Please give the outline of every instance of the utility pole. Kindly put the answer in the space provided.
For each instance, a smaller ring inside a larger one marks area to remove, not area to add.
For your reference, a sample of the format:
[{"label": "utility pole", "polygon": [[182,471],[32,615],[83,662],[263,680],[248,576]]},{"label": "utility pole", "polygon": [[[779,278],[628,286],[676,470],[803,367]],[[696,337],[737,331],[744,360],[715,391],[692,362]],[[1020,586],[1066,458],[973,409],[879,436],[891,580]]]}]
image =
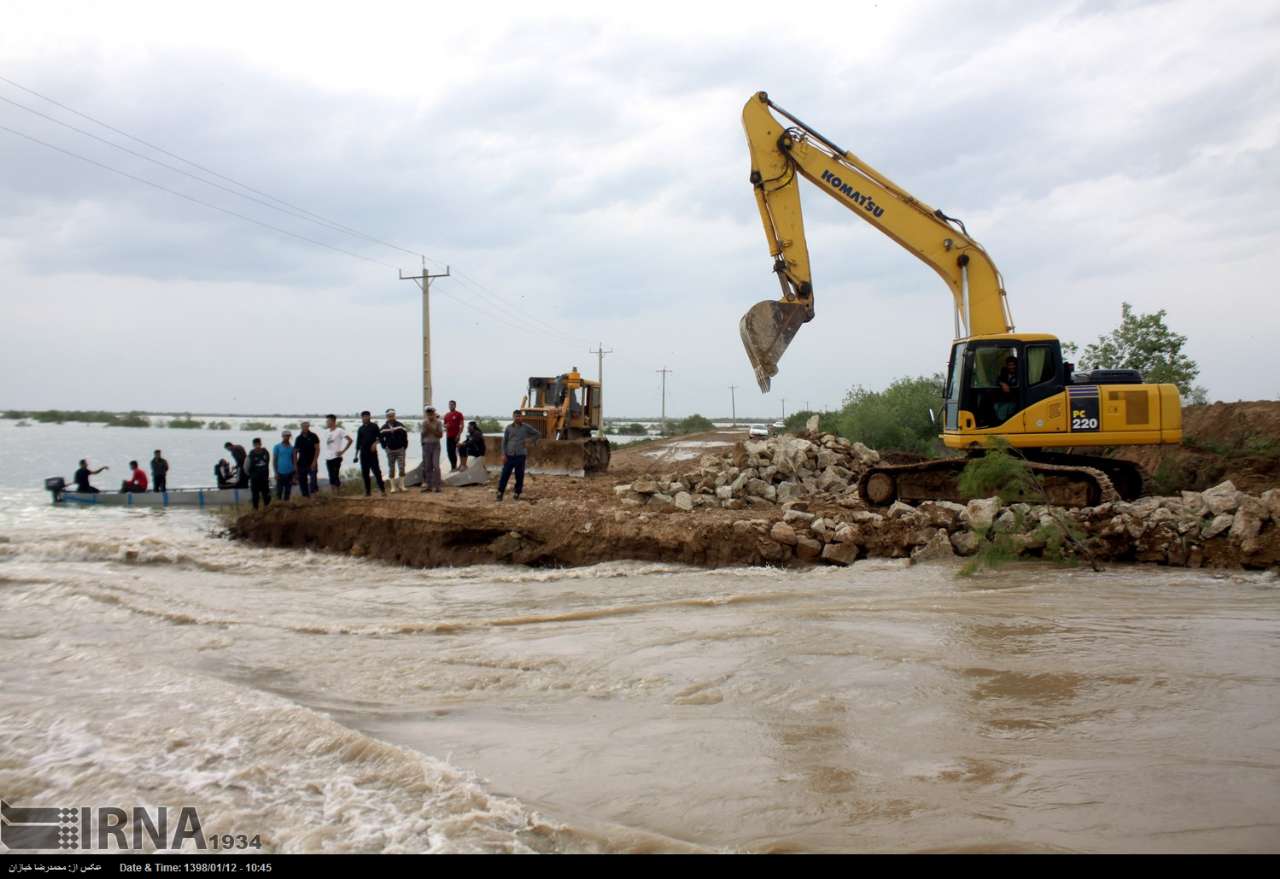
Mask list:
[{"label": "utility pole", "polygon": [[737,386],[731,385],[729,387],[731,394],[732,425],[730,426],[736,427],[736,401],[735,392]]},{"label": "utility pole", "polygon": [[655,371],[662,375],[662,411],[661,416],[662,432],[665,436],[666,431],[665,398],[666,376],[673,371],[664,367],[664,368]]},{"label": "utility pole", "polygon": [[786,398],[782,396],[781,400],[782,412],[782,419],[785,423],[786,417],[786,410],[785,406],[786,402]]},{"label": "utility pole", "polygon": [[401,280],[412,280],[420,287],[422,294],[423,374],[423,410],[433,402],[432,397],[430,344],[429,291],[431,280],[442,277],[448,277],[450,273],[448,265],[444,274],[429,274],[426,268],[424,257],[422,265],[422,273],[418,276],[405,276],[401,271],[399,275]]},{"label": "utility pole", "polygon": [[603,342],[599,342],[596,350],[589,349],[589,353],[597,354],[598,360],[598,371],[597,380],[601,386],[601,403],[600,407],[601,415],[601,425],[604,421],[603,410],[603,357],[607,354],[613,353],[613,349],[603,349]]}]

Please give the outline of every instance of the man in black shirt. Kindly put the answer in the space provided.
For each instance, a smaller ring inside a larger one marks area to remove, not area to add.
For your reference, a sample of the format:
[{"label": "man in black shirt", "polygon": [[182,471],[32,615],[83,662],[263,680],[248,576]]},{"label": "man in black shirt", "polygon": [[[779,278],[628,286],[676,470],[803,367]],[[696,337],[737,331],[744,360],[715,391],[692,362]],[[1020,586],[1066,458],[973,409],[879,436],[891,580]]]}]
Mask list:
[{"label": "man in black shirt", "polygon": [[318,483],[317,476],[320,440],[319,436],[310,430],[310,421],[301,421],[300,432],[294,443],[294,452],[295,470],[303,497],[318,493]]},{"label": "man in black shirt", "polygon": [[95,470],[89,470],[85,459],[79,460],[79,469],[76,471],[73,479],[76,484],[76,491],[82,493],[99,493],[99,489],[92,486],[89,481],[90,476],[98,474],[109,468],[105,465]]},{"label": "man in black shirt", "polygon": [[161,493],[166,492],[166,482],[167,472],[169,468],[168,462],[162,457],[161,450],[156,449],[150,464],[153,488],[156,492]]},{"label": "man in black shirt", "polygon": [[371,486],[370,473],[372,473],[382,494],[386,494],[379,461],[378,448],[380,444],[380,427],[371,420],[371,413],[365,409],[361,414],[361,427],[357,430],[356,443],[356,461],[360,466],[366,497],[371,496]]},{"label": "man in black shirt", "polygon": [[231,453],[234,462],[236,479],[235,488],[244,488],[249,486],[249,475],[246,470],[246,451],[243,446],[228,441],[224,444],[224,448]]},{"label": "man in black shirt", "polygon": [[247,454],[247,473],[251,490],[253,508],[257,509],[260,496],[265,509],[269,505],[271,496],[270,483],[270,476],[271,472],[269,451],[263,447],[260,438],[254,438],[252,442],[254,448]]}]

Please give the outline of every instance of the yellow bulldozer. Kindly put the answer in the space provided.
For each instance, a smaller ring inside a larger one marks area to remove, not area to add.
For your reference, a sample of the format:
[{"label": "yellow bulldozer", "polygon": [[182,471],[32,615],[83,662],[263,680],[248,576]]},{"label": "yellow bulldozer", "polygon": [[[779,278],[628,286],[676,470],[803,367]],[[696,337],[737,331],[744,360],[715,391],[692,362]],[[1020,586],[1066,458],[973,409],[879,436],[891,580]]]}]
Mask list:
[{"label": "yellow bulldozer", "polygon": [[[608,470],[611,447],[603,435],[601,384],[583,378],[575,365],[568,373],[553,377],[529,377],[525,395],[517,411],[525,423],[537,430],[542,438],[528,447],[527,471],[536,474],[581,476]],[[487,444],[486,465],[501,465],[501,440]]]}]

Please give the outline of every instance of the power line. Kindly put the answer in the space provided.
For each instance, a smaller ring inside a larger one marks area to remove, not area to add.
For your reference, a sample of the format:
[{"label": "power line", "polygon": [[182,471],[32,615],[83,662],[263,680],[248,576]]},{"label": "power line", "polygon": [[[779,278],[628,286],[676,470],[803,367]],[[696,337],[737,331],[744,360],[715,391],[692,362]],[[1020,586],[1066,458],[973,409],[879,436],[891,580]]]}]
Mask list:
[{"label": "power line", "polygon": [[[395,266],[377,259],[360,254],[293,232],[189,195],[42,140],[26,133],[0,125],[0,129],[48,148],[199,205],[217,211],[278,233],[364,261],[394,270]],[[468,302],[444,291],[438,291],[465,306],[482,310],[486,317],[519,332],[527,334],[527,328],[512,322],[490,308],[473,302]]]},{"label": "power line", "polygon": [[[494,291],[460,270],[455,270],[454,274],[461,283],[476,294],[500,307],[511,311],[520,312],[523,319],[546,332],[556,336],[562,340],[579,343],[582,339],[568,336],[558,327],[533,315],[522,306]],[[427,257],[428,262],[439,264]]]},{"label": "power line", "polygon": [[391,269],[397,268],[384,262],[284,229],[237,212],[205,201],[74,152],[39,139],[31,135],[0,125],[0,129],[40,145],[133,180],[191,202],[316,246],[323,247],[363,261],[379,265]]},{"label": "power line", "polygon": [[[423,259],[436,265],[444,264],[419,252],[368,234],[248,185],[110,124],[1,75],[0,81],[126,138],[261,197],[248,195],[136,151],[2,96],[0,100],[111,147],[237,197],[245,199],[303,221],[309,222]],[[11,133],[97,166],[185,199],[291,237],[375,264],[394,269],[390,264],[287,230],[185,194],[9,128],[3,128]],[[454,270],[459,280],[476,294],[500,309],[519,312],[518,317],[563,340],[577,344],[582,340],[568,335],[559,328],[531,314],[522,306],[505,297],[463,272]],[[493,314],[500,323],[523,332],[528,329]],[[481,309],[491,314],[494,309]],[[464,303],[475,308],[476,303]]]},{"label": "power line", "polygon": [[[136,136],[5,77],[0,74],[0,80],[18,89],[48,102],[64,110],[165,155],[194,167],[208,174],[236,185],[254,194],[278,203],[313,218],[334,229],[411,255],[426,258],[423,254],[377,238],[342,224],[248,185]],[[41,116],[37,111],[15,104]]]},{"label": "power line", "polygon": [[117,143],[0,95],[1,101],[28,112],[120,151],[232,195],[255,203],[297,219],[378,243],[383,243],[376,239],[335,223],[309,217],[299,209],[286,208],[210,180]]}]

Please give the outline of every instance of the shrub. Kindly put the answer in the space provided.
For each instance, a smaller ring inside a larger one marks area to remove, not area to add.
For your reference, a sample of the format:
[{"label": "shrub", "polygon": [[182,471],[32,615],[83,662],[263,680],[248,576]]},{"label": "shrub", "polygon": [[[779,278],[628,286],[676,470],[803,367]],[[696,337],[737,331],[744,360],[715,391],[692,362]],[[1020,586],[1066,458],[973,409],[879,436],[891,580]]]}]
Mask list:
[{"label": "shrub", "polygon": [[496,418],[482,418],[477,420],[477,424],[482,433],[490,434],[491,433],[501,433],[503,430],[503,426]]},{"label": "shrub", "polygon": [[1041,494],[1030,467],[1023,458],[1010,453],[1007,441],[1000,440],[981,456],[971,459],[963,469],[958,482],[958,489],[963,496],[973,498],[999,497],[1003,503],[1041,499]]},{"label": "shrub", "polygon": [[634,423],[626,424],[613,423],[607,426],[607,432],[617,435],[630,436],[643,436],[648,434],[648,430],[643,424],[632,422]]},{"label": "shrub", "polygon": [[941,403],[944,379],[940,373],[930,377],[900,378],[883,391],[870,391],[860,386],[853,388],[846,396],[843,406],[836,419],[839,433],[851,441],[858,441],[878,450],[898,450],[936,456],[942,449],[938,436],[942,428],[930,416],[931,411],[936,413]]},{"label": "shrub", "polygon": [[231,424],[225,421],[210,421],[207,425],[207,429],[212,430],[231,430]]},{"label": "shrub", "polygon": [[239,425],[239,429],[243,431],[257,432],[274,431],[274,424],[270,422],[252,420],[243,422]]},{"label": "shrub", "polygon": [[167,426],[172,429],[200,429],[204,427],[204,422],[191,418],[190,413],[186,413],[183,417],[170,420]]}]

